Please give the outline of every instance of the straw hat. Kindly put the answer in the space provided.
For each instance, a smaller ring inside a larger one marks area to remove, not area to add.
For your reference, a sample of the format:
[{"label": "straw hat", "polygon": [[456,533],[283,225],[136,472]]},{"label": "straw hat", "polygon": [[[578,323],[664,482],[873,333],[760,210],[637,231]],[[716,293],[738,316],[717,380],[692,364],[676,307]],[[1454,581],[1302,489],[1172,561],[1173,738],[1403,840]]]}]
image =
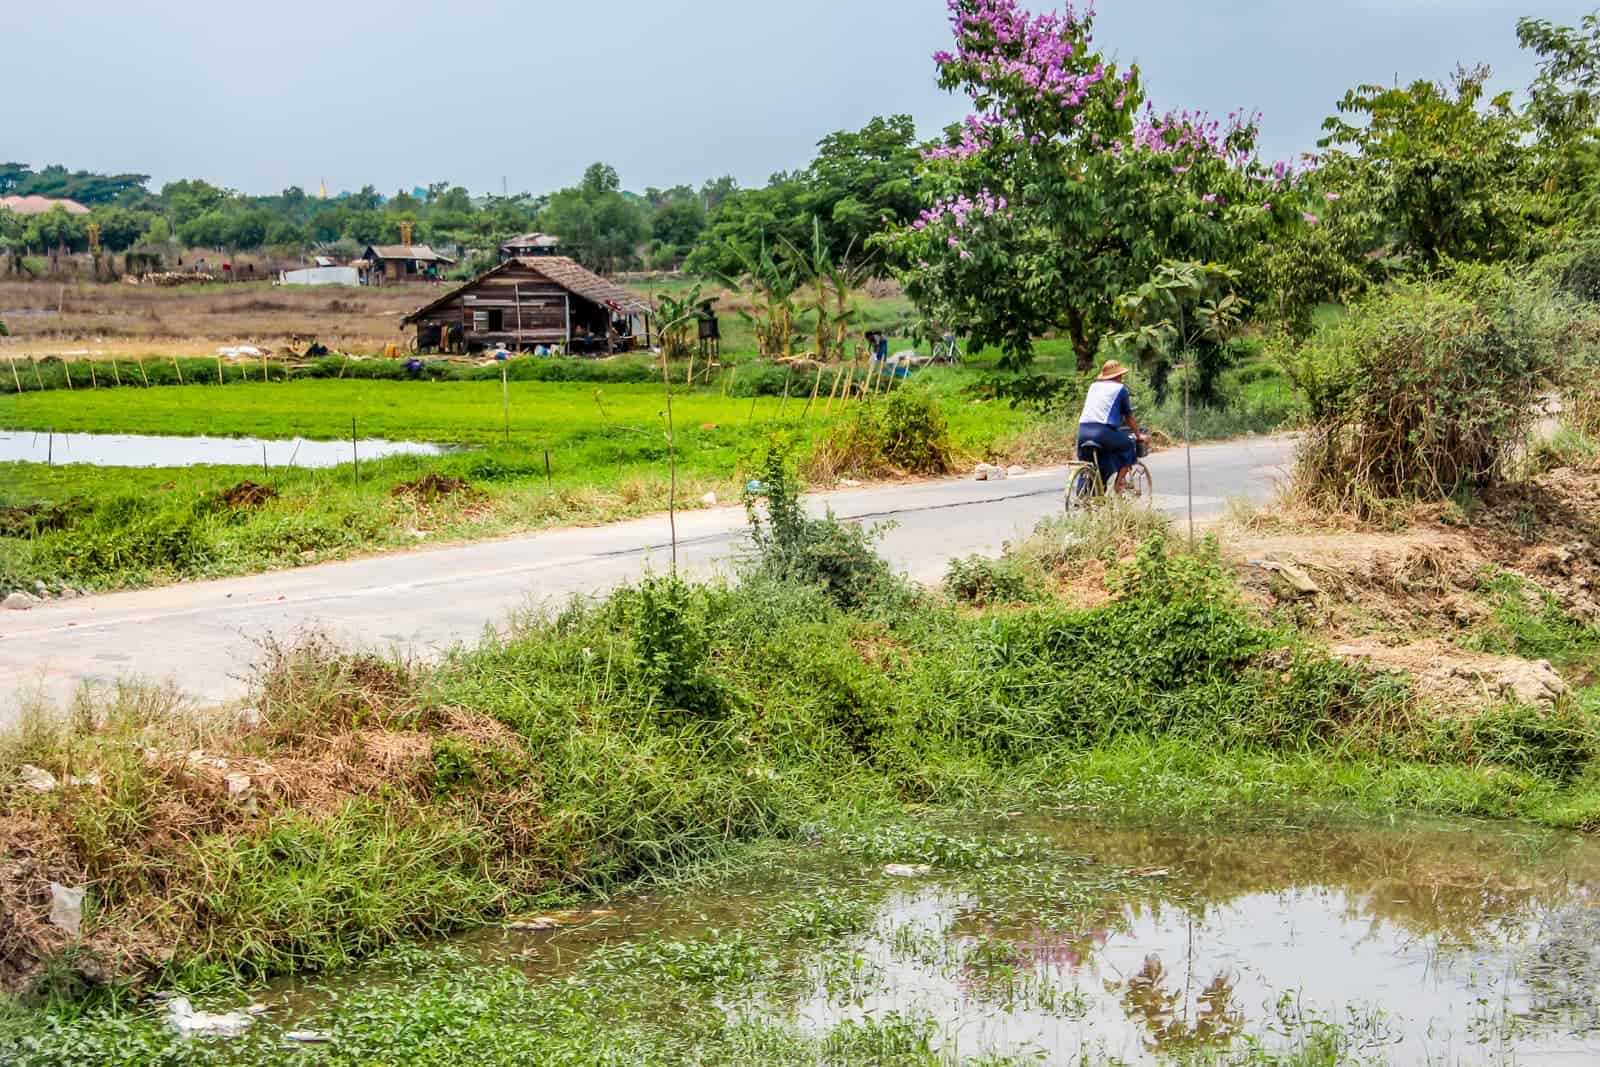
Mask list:
[{"label": "straw hat", "polygon": [[1097,381],[1110,381],[1119,380],[1127,376],[1128,370],[1119,361],[1112,359],[1104,363]]}]

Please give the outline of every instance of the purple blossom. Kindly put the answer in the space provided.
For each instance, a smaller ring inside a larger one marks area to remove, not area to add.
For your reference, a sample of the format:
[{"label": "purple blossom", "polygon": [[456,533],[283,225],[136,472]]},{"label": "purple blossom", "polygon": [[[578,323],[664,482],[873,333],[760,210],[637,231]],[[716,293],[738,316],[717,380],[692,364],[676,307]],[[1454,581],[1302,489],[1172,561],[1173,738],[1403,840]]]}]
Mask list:
[{"label": "purple blossom", "polygon": [[1311,225],[1317,225],[1320,220],[1316,215],[1307,212],[1302,214],[1302,217],[1305,222]]}]

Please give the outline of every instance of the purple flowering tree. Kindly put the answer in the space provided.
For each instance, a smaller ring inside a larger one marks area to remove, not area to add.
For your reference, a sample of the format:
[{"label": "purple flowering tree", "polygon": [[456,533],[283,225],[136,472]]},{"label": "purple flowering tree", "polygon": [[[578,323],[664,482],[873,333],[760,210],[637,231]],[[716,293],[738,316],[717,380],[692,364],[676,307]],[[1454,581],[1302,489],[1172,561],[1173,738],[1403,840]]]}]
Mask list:
[{"label": "purple flowering tree", "polygon": [[1138,67],[1119,69],[1097,50],[1092,33],[1093,11],[1032,14],[1010,0],[949,0],[955,49],[935,55],[941,86],[970,95],[974,112],[925,155],[920,176],[930,202],[917,220],[882,237],[902,265],[909,296],[933,319],[970,334],[973,346],[999,345],[1004,366],[1019,367],[1032,360],[1034,338],[1057,331],[1071,338],[1080,370],[1094,363],[1103,337],[1117,325],[1117,299],[1149,279],[1163,261],[1238,262],[1250,257],[1283,225],[1307,225],[1299,205],[1299,172],[1288,164],[1264,165],[1256,155],[1256,115],[1238,112],[1221,121],[1196,112],[1159,113],[1146,102]]}]

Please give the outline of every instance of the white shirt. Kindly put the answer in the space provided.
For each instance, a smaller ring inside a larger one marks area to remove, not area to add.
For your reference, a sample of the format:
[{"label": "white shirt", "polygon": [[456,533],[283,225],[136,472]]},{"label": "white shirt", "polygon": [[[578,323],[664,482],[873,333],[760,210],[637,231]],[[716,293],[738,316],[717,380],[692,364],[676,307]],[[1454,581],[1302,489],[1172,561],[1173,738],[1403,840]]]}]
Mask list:
[{"label": "white shirt", "polygon": [[1089,387],[1085,402],[1079,422],[1121,426],[1123,419],[1118,411],[1120,398],[1126,391],[1126,387],[1119,381],[1097,381]]}]

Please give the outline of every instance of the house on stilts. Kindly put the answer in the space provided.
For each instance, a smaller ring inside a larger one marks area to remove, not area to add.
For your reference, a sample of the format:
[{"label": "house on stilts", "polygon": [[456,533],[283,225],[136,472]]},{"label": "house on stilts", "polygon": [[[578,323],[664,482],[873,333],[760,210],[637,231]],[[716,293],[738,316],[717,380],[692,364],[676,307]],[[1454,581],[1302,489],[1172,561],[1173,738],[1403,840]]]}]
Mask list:
[{"label": "house on stilts", "polygon": [[475,351],[500,346],[514,351],[559,346],[561,351],[577,355],[605,355],[650,346],[653,308],[646,300],[560,256],[513,257],[404,317],[402,325],[417,328],[417,351]]}]

